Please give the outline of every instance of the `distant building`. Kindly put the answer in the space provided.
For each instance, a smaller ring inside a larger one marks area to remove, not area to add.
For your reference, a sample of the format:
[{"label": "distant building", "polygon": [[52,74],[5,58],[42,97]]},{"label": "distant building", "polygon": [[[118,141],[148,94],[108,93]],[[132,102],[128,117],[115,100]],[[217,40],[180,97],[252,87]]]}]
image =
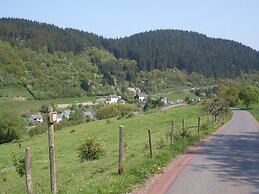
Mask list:
[{"label": "distant building", "polygon": [[42,113],[39,113],[35,114],[31,114],[29,118],[28,119],[30,123],[37,124],[43,123],[43,118],[41,114]]},{"label": "distant building", "polygon": [[65,118],[69,119],[70,115],[72,112],[72,110],[64,110],[61,114],[62,119],[63,118]]},{"label": "distant building", "polygon": [[67,108],[73,105],[69,104],[57,104],[57,109],[62,109]]},{"label": "distant building", "polygon": [[61,114],[57,114],[57,118],[56,123],[58,123],[64,119],[67,118],[65,119],[69,119],[72,112],[73,114],[74,110],[71,110],[67,109],[69,110],[64,110]]},{"label": "distant building", "polygon": [[141,89],[137,87],[135,89],[137,94],[141,93]]},{"label": "distant building", "polygon": [[82,110],[82,112],[84,116],[89,118],[93,120],[97,119],[96,118],[96,115],[94,111],[90,108],[86,108]]},{"label": "distant building", "polygon": [[200,101],[201,99],[202,98],[199,97],[191,99],[192,102],[196,101]]},{"label": "distant building", "polygon": [[140,93],[136,95],[135,98],[141,101],[147,100],[148,95],[144,93]]},{"label": "distant building", "polygon": [[161,97],[160,99],[161,103],[165,105],[166,104],[168,103],[168,98],[166,97]]},{"label": "distant building", "polygon": [[57,117],[56,123],[60,123],[58,122],[62,121],[63,118],[61,114],[58,114]]},{"label": "distant building", "polygon": [[136,89],[131,87],[128,87],[127,90],[129,92],[134,96],[137,94]]},{"label": "distant building", "polygon": [[113,94],[109,95],[109,96],[106,102],[109,104],[113,103],[117,103],[119,99],[119,98],[116,94]]},{"label": "distant building", "polygon": [[85,102],[79,103],[77,104],[84,106],[94,106],[94,103],[90,101],[89,102]]},{"label": "distant building", "polygon": [[180,99],[175,100],[171,101],[171,104],[177,104],[184,103],[184,100]]}]

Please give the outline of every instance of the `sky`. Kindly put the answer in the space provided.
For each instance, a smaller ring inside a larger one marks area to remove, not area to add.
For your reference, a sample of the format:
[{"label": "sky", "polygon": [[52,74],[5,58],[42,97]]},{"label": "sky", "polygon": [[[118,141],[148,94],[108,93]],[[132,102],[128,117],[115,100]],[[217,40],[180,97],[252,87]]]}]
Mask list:
[{"label": "sky", "polygon": [[64,28],[73,28],[101,35],[107,38],[113,38],[129,36],[137,33],[159,29],[175,29],[199,32],[210,37],[227,39],[236,41],[248,46],[259,51],[259,0],[72,0],[1,0],[0,13],[0,17],[7,17],[22,18],[52,24]]}]

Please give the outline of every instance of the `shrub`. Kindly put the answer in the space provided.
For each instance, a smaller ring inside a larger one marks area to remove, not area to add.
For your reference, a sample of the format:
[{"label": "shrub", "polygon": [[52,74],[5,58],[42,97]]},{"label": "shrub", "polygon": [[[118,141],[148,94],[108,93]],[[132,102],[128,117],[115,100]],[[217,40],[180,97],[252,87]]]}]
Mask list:
[{"label": "shrub", "polygon": [[97,111],[96,115],[98,119],[102,119],[111,118],[117,116],[119,113],[116,107],[116,105],[110,104],[111,105],[107,105],[103,107],[98,111]]},{"label": "shrub", "polygon": [[39,126],[36,126],[32,128],[28,131],[29,136],[31,137],[37,135],[42,134],[46,132],[47,132],[47,124],[46,126],[42,125],[37,125]]},{"label": "shrub", "polygon": [[77,147],[78,152],[81,162],[91,160],[96,160],[105,155],[105,151],[99,140],[96,138],[91,138],[89,137],[87,138],[79,144],[78,149]]},{"label": "shrub", "polygon": [[202,131],[210,129],[209,128],[209,124],[207,123],[205,123],[201,125],[201,129]]},{"label": "shrub", "polygon": [[66,127],[68,127],[74,125],[70,122],[69,121],[67,118],[63,118],[60,122],[55,125],[55,130],[60,130]]},{"label": "shrub", "polygon": [[69,119],[69,120],[72,124],[73,125],[77,125],[85,122],[86,121],[84,116],[80,109],[75,109],[75,110],[71,115]]},{"label": "shrub", "polygon": [[15,154],[13,154],[13,161],[12,159],[13,163],[14,167],[15,167],[16,171],[20,176],[21,177],[23,177],[25,174],[25,158],[22,156],[21,156],[17,158]]},{"label": "shrub", "polygon": [[120,118],[124,117],[125,116],[136,109],[137,108],[133,105],[127,104],[110,104],[103,107],[98,111],[96,115],[98,119],[102,119],[111,118],[116,116],[120,116]]}]

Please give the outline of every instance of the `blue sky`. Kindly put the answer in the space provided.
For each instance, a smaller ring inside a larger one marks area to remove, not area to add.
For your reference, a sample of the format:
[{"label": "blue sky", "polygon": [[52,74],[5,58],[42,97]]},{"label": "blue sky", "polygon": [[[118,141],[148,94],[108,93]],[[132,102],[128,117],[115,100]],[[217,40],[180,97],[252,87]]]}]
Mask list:
[{"label": "blue sky", "polygon": [[220,38],[234,40],[251,47],[259,51],[259,0],[164,0],[72,0],[23,0],[1,0],[0,13],[0,17],[10,17],[23,18],[53,24],[62,27],[69,27],[78,29],[113,38],[128,36],[140,32],[158,29],[176,29],[194,31],[204,34],[210,37]]}]

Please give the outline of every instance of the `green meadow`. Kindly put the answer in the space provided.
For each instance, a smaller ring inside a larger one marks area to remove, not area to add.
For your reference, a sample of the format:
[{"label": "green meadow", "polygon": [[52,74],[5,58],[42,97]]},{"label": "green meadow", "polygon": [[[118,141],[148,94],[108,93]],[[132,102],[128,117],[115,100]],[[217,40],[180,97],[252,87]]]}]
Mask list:
[{"label": "green meadow", "polygon": [[[213,131],[212,127],[197,133],[197,117],[202,114],[200,111],[200,106],[182,106],[167,111],[148,114],[142,114],[128,118],[103,120],[91,122],[76,126],[66,128],[55,132],[55,154],[57,178],[57,189],[59,193],[126,193],[131,191],[137,186],[144,183],[145,180],[153,174],[157,172],[181,152],[198,140]],[[32,152],[32,173],[34,193],[50,193],[48,142],[47,133],[41,135],[15,142],[0,145],[1,154],[0,159],[0,189],[2,193],[26,193],[25,178],[19,176],[12,164],[12,155],[20,156],[24,154],[25,147],[30,147]],[[105,148],[106,154],[100,160],[81,162],[78,156],[77,145],[87,137],[97,137]],[[125,155],[124,160],[124,171],[122,175],[117,175],[118,157],[118,130],[120,125],[124,126]],[[151,128],[153,149],[153,158],[149,157],[147,128]],[[172,119],[175,121],[175,140],[172,146],[169,142],[169,134]],[[182,118],[185,119],[188,135],[182,137],[181,122]],[[206,116],[201,116],[202,123],[208,122]]]},{"label": "green meadow", "polygon": [[0,111],[4,111],[7,110],[16,112],[20,113],[21,112],[28,112],[32,113],[37,112],[40,110],[42,105],[47,104],[55,104],[53,105],[62,104],[70,104],[86,102],[90,101],[94,102],[99,99],[102,98],[106,98],[105,96],[101,97],[90,97],[84,96],[86,97],[69,98],[65,98],[48,100],[25,100],[23,101],[15,100],[9,97],[8,98],[0,97],[0,103],[1,109]]},{"label": "green meadow", "polygon": [[[257,120],[259,120],[259,103],[258,103],[251,105],[251,107],[247,110],[252,113]],[[244,106],[243,107],[244,109]]]},{"label": "green meadow", "polygon": [[161,94],[163,93],[159,94],[153,96],[156,97],[158,97],[163,96],[161,97],[166,97],[170,100],[175,100],[180,99],[185,100],[188,96],[191,100],[191,98],[197,98],[197,96],[192,92],[177,92],[175,93],[169,93]]}]

